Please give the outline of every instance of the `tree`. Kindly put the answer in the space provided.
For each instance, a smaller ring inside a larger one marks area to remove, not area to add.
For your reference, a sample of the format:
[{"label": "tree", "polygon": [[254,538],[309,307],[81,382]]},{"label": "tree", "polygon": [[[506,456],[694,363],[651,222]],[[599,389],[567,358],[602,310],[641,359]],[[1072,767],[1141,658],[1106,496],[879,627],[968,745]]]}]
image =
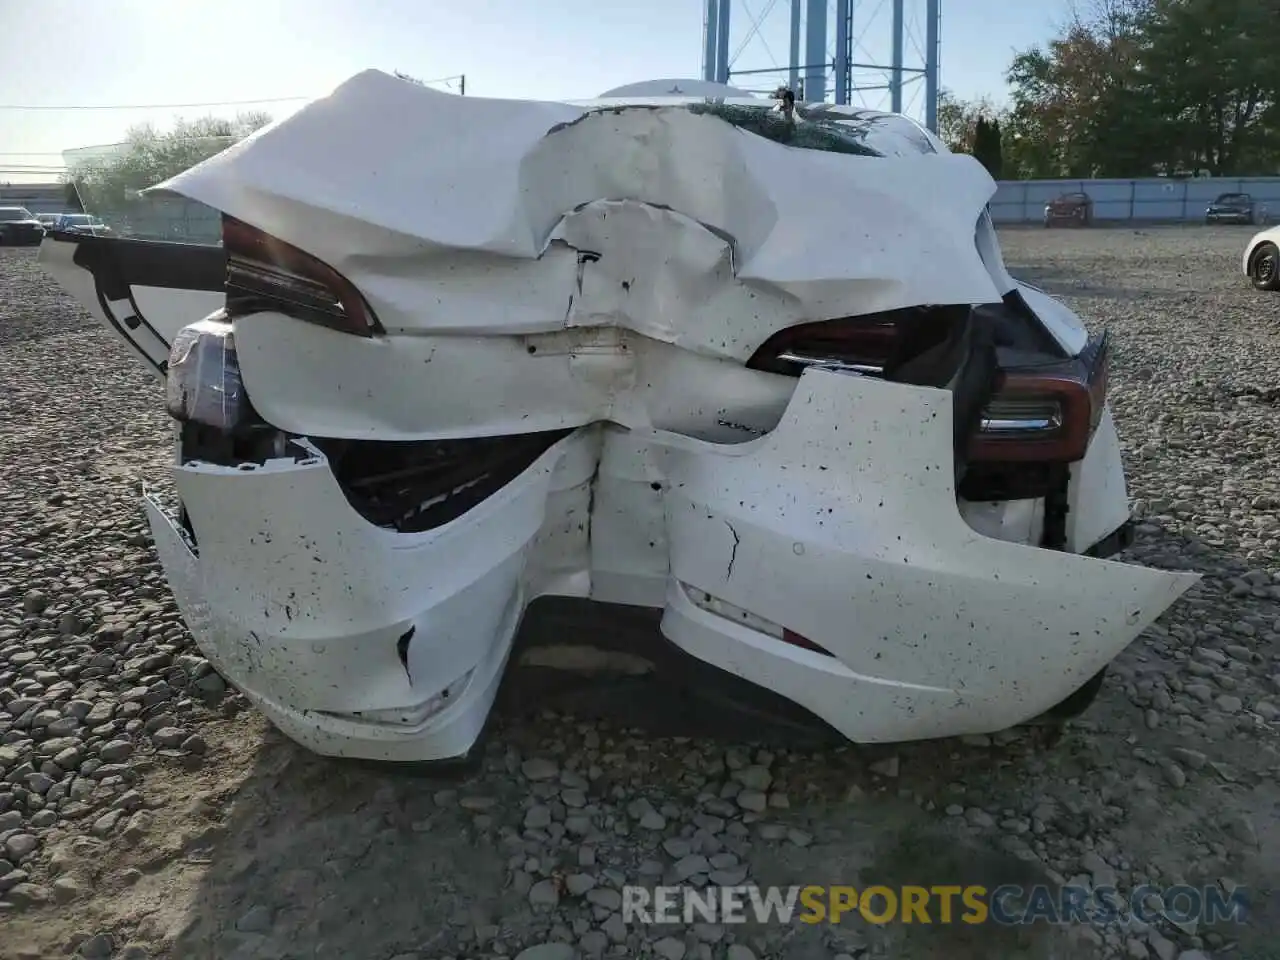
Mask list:
[{"label": "tree", "polygon": [[1070,21],[1049,44],[1017,53],[1007,72],[1013,106],[1003,124],[1005,161],[1010,173],[1020,177],[1134,177],[1185,170],[1241,175],[1274,173],[1280,165],[1280,47],[1274,40],[1275,23],[1280,22],[1280,0],[1095,0],[1087,10],[1074,12]]},{"label": "tree", "polygon": [[241,113],[233,120],[208,117],[192,121],[178,120],[172,130],[162,133],[149,123],[130,129],[118,153],[109,159],[83,162],[72,167],[66,177],[78,192],[83,208],[98,213],[105,211],[125,211],[138,202],[138,191],[159,183],[213,156],[270,122],[270,116],[262,112]]},{"label": "tree", "polygon": [[985,117],[980,117],[975,126],[971,152],[984,166],[993,178],[1000,179],[1003,165],[1001,135],[999,120],[994,118],[989,120]]},{"label": "tree", "polygon": [[988,97],[970,101],[961,100],[948,90],[944,89],[939,92],[937,112],[938,135],[953,152],[972,152],[977,125],[981,117],[997,117],[1000,113]]},{"label": "tree", "polygon": [[1273,35],[1280,20],[1280,3],[1237,0],[1154,0],[1145,24],[1144,41],[1138,58],[1147,107],[1160,119],[1167,163],[1193,170],[1205,169],[1213,175],[1246,175],[1252,172],[1275,172],[1280,143],[1277,112],[1280,101],[1280,46]]}]

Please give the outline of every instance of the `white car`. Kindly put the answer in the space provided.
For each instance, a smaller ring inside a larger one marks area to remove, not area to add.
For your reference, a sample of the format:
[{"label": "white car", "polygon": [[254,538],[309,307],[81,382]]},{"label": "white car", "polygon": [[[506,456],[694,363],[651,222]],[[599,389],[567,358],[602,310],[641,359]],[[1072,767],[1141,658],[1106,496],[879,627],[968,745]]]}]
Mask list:
[{"label": "white car", "polygon": [[1252,237],[1247,246],[1242,259],[1242,270],[1257,290],[1280,291],[1280,224],[1259,232]]},{"label": "white car", "polygon": [[1109,346],[1064,305],[1008,275],[986,207],[996,185],[980,165],[901,116],[824,105],[785,112],[758,98],[669,95],[568,104],[451,96],[372,71],[161,186],[224,213],[223,248],[126,240],[50,238],[40,253],[46,268],[164,379],[180,439],[173,474],[183,509],[173,516],[151,497],[145,506],[168,579],[203,654],[287,735],[320,754],[406,762],[453,760],[474,752],[529,603],[553,596],[651,610],[670,654],[803,708],[855,742],[883,742],[997,731],[1088,700],[1108,662],[1198,579],[1103,559],[1129,542],[1128,507],[1119,443],[1106,398]]},{"label": "white car", "polygon": [[111,229],[101,218],[86,214],[62,214],[57,216],[49,230],[76,233],[84,233],[97,236],[109,236],[114,233]]}]

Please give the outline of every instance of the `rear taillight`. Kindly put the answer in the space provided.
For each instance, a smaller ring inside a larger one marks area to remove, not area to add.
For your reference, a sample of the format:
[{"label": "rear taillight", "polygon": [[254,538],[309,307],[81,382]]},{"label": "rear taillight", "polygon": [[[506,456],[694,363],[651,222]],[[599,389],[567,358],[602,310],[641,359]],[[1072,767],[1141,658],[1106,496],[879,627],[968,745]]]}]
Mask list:
[{"label": "rear taillight", "polygon": [[[1015,463],[1033,461],[1067,464],[1083,458],[1105,407],[1109,367],[1109,343],[1106,334],[1093,339],[1077,358],[1046,357],[1043,364],[1002,369],[994,396],[985,407],[968,453],[970,462]],[[810,366],[857,375],[893,379],[895,366],[945,341],[949,325],[960,321],[953,309],[936,308],[932,310],[898,311],[869,318],[847,318],[798,325],[777,333],[758,349],[748,363],[749,368],[795,376]]]},{"label": "rear taillight", "polygon": [[313,256],[242,221],[223,215],[223,243],[227,256],[227,312],[233,318],[255,312],[272,311],[354,335],[370,337],[384,332],[372,310],[354,285],[334,269]]},{"label": "rear taillight", "polygon": [[1105,334],[1092,340],[1080,357],[1045,368],[1022,368],[1003,371],[997,393],[985,408],[979,431],[974,437],[968,453],[972,462],[1011,463],[1033,461],[1052,463],[1070,463],[1083,459],[1105,408],[1109,371],[1109,341]]},{"label": "rear taillight", "polygon": [[806,323],[780,331],[759,348],[748,363],[749,368],[796,376],[806,367],[815,366],[874,376],[882,375],[891,358],[895,354],[902,327],[894,319],[876,318],[853,318]]}]

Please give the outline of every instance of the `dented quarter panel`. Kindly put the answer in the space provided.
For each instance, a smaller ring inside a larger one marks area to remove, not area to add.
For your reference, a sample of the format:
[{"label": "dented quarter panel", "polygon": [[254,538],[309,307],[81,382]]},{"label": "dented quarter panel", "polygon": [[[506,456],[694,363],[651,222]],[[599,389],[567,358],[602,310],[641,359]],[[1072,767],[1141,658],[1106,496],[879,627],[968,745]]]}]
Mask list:
[{"label": "dented quarter panel", "polygon": [[[424,374],[430,356],[509,379],[503,400],[534,409],[528,430],[582,422],[581,406],[545,400],[540,377],[526,379],[510,365],[529,347],[518,339],[595,326],[619,329],[705,355],[743,362],[771,333],[804,320],[859,315],[919,304],[995,302],[1003,294],[975,244],[975,230],[996,185],[973,157],[938,153],[867,157],[788,147],[679,106],[596,110],[533,102],[457,98],[369,70],[327,96],[161,186],[242,219],[322,259],[359,287],[390,336],[358,345],[297,324],[237,323],[237,342],[252,351],[277,341],[269,359],[244,361],[245,388],[265,416],[287,406],[299,428],[311,405],[315,420],[332,415],[334,394],[365,406],[339,420],[340,436],[393,438],[444,436],[441,424],[406,422],[400,391],[336,388],[328,368],[313,376],[338,348],[371,376],[410,365]],[[300,362],[279,367],[275,356],[287,346]],[[483,391],[452,391],[455,406]],[[920,262],[946,263],[946,269],[920,271]],[[445,383],[437,365],[429,380]],[[419,141],[430,130],[430,150]]]},{"label": "dented quarter panel", "polygon": [[[666,508],[673,579],[797,632],[829,650],[856,678],[824,689],[798,681],[789,694],[855,740],[880,741],[994,730],[1028,719],[1064,698],[1100,669],[1199,578],[1057,552],[984,537],[965,524],[957,511],[950,451],[950,393],[809,370],[773,434],[729,449],[678,437],[660,439],[668,448]],[[725,630],[718,641],[688,639],[681,619],[705,625],[710,615],[683,618],[669,606],[664,628],[673,641],[722,668],[777,689],[784,652],[751,654]]]},{"label": "dented quarter panel", "polygon": [[236,350],[246,389],[260,415],[276,426],[297,434],[383,440],[415,440],[502,435],[568,428],[611,419],[626,426],[655,426],[701,434],[735,432],[719,423],[726,419],[743,424],[736,432],[767,431],[776,422],[795,384],[791,378],[751,371],[739,363],[691,352],[614,327],[577,327],[553,333],[518,336],[393,336],[371,339],[357,338],[270,312],[236,324]]}]

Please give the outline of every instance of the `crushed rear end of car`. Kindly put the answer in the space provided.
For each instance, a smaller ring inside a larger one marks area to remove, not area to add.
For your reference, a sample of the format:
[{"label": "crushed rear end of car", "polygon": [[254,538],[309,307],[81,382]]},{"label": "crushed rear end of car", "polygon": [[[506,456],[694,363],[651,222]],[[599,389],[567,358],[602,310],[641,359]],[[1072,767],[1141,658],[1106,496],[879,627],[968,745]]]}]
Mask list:
[{"label": "crushed rear end of car", "polygon": [[[99,274],[49,247],[48,262],[158,370],[179,432],[176,514],[149,496],[147,512],[173,591],[203,653],[289,736],[321,754],[393,761],[439,761],[466,755],[486,722],[526,607],[538,597],[571,597],[661,610],[661,634],[682,653],[786,698],[860,743],[997,731],[1041,715],[1085,684],[1197,579],[1101,559],[1124,545],[1128,511],[1120,449],[1106,397],[1111,345],[1050,297],[1007,276],[985,206],[995,186],[972,158],[951,156],[909,120],[864,112],[810,108],[792,126],[759,105],[697,102],[571,105],[449,97],[372,71],[165,186],[224,213],[225,300],[213,314],[174,325],[114,305]],[[135,332],[174,328],[165,352]]]}]

